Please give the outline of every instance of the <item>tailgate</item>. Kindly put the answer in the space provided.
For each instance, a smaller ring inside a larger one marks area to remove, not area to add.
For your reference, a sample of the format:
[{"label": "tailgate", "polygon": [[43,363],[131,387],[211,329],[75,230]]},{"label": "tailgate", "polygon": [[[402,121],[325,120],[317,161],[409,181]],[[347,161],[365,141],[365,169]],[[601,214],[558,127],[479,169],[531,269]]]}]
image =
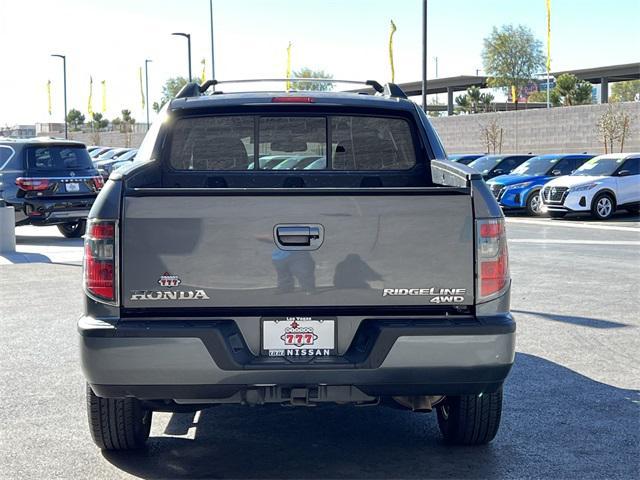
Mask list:
[{"label": "tailgate", "polygon": [[128,308],[147,307],[286,307],[415,306],[444,304],[472,305],[474,289],[474,240],[471,195],[434,193],[425,188],[423,192],[361,195],[276,193],[264,195],[251,193],[209,195],[137,196],[124,198],[122,230],[121,265],[123,305]]}]

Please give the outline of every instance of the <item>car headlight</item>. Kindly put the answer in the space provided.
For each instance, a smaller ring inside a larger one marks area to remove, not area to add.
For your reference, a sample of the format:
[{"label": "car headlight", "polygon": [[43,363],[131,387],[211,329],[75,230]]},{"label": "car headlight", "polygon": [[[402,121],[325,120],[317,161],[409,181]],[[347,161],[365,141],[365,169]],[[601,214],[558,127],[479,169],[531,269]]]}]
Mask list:
[{"label": "car headlight", "polygon": [[508,186],[508,188],[513,188],[515,189],[520,188],[524,188],[529,186],[534,182],[528,181],[530,182],[524,182]]},{"label": "car headlight", "polygon": [[590,190],[594,188],[599,184],[596,183],[592,183],[588,184],[572,187],[569,190],[573,192],[586,191]]}]

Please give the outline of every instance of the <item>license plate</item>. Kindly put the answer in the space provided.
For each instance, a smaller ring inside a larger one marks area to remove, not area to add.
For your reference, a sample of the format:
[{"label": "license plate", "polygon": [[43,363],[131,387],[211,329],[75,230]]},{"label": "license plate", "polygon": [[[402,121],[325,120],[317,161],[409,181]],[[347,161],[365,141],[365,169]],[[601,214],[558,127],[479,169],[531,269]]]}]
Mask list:
[{"label": "license plate", "polygon": [[310,357],[336,355],[336,336],[335,319],[327,318],[292,317],[262,319],[262,354],[274,357]]},{"label": "license plate", "polygon": [[66,183],[65,186],[67,192],[79,192],[80,188],[79,183]]}]

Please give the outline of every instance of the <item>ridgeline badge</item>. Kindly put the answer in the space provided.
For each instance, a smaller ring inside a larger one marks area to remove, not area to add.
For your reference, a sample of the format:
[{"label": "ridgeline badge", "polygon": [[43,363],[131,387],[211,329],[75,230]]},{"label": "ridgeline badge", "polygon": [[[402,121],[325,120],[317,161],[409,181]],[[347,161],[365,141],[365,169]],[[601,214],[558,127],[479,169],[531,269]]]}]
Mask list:
[{"label": "ridgeline badge", "polygon": [[163,273],[158,280],[158,285],[165,287],[170,287],[179,286],[181,283],[181,279],[177,275],[173,275],[168,272]]}]

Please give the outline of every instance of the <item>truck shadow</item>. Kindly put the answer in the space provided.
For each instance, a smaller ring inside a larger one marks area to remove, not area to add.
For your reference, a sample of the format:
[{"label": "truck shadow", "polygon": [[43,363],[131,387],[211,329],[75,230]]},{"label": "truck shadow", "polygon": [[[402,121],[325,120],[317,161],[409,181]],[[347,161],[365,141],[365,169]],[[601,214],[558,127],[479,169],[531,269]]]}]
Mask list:
[{"label": "truck shadow", "polygon": [[440,440],[434,414],[417,414],[388,408],[323,406],[312,408],[300,408],[222,406],[202,411],[196,424],[193,414],[173,414],[164,432],[170,435],[182,435],[195,426],[195,439],[164,437],[152,437],[146,450],[136,453],[104,453],[105,458],[120,469],[143,478],[454,478],[547,477],[564,478],[583,477],[632,478],[638,467],[637,446],[640,439],[638,424],[638,392],[618,388],[598,382],[545,359],[520,353],[505,389],[505,407],[500,431],[492,444],[479,447],[449,447]]},{"label": "truck shadow", "polygon": [[601,329],[623,328],[631,326],[630,325],[623,323],[600,319],[580,316],[573,316],[540,312],[512,309],[511,312],[515,314],[524,314],[542,318],[542,319],[566,323],[579,326]]}]

